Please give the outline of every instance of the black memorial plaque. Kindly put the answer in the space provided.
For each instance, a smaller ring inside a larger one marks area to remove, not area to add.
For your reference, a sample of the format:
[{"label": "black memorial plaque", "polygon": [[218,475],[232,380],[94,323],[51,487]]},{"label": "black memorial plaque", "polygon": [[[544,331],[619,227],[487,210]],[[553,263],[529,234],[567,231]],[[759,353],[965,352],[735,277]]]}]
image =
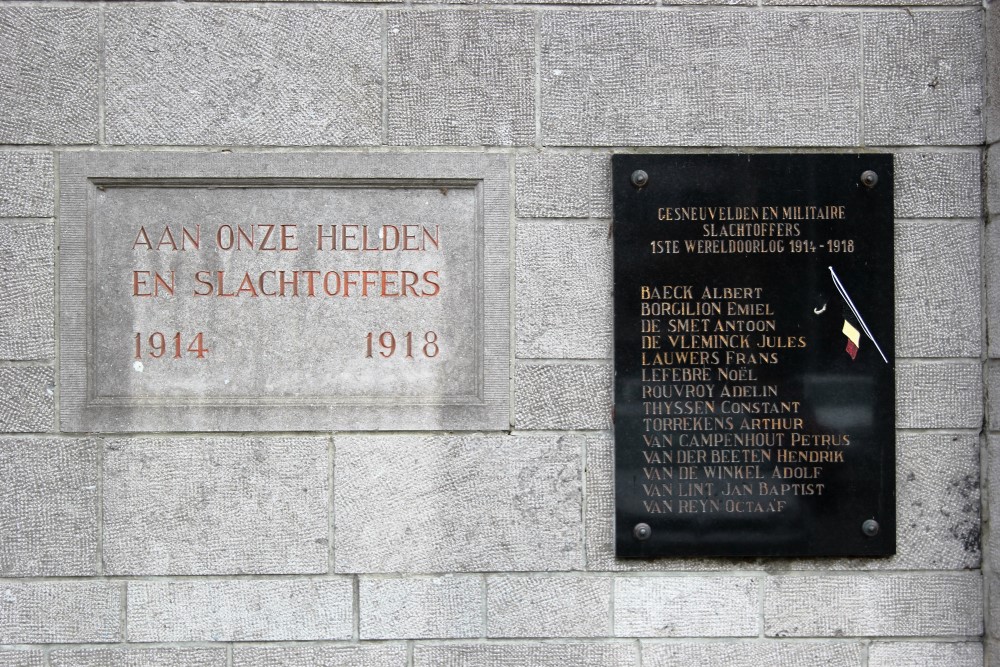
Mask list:
[{"label": "black memorial plaque", "polygon": [[893,159],[887,154],[718,154],[714,155],[617,155],[613,157],[614,237],[616,551],[619,557],[692,556],[877,556],[895,553]]}]

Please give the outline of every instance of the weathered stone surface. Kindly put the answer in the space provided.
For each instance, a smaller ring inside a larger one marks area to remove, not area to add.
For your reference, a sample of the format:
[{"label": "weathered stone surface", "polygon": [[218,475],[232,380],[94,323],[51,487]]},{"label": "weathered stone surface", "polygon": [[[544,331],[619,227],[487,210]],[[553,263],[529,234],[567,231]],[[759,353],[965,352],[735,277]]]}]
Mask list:
[{"label": "weathered stone surface", "polygon": [[345,578],[319,580],[309,579],[199,581],[133,581],[128,583],[128,618],[127,641],[135,642],[226,641],[277,641],[349,639],[352,634],[352,582]]},{"label": "weathered stone surface", "polygon": [[295,8],[258,8],[211,6],[110,6],[105,17],[107,140],[111,144],[274,145],[378,145],[381,132],[381,76],[380,19],[371,9]]},{"label": "weathered stone surface", "polygon": [[51,430],[53,426],[54,398],[54,373],[51,367],[20,366],[18,367],[0,367],[0,433],[42,432]]},{"label": "weathered stone surface", "polygon": [[444,665],[487,667],[568,667],[635,667],[638,659],[638,648],[632,643],[588,643],[576,642],[554,643],[506,643],[495,643],[434,645],[415,645],[413,667],[440,667]]},{"label": "weathered stone surface", "polygon": [[519,429],[607,429],[611,427],[611,412],[613,407],[612,386],[612,369],[606,364],[552,363],[519,362],[515,366],[514,378],[515,388],[514,424]]},{"label": "weathered stone surface", "polygon": [[897,222],[895,237],[896,307],[896,350],[900,357],[980,357],[982,344],[981,323],[980,224],[975,221],[945,223]]},{"label": "weathered stone surface", "polygon": [[981,181],[981,158],[978,152],[922,152],[896,151],[895,156],[895,187],[894,196],[895,214],[897,218],[913,218],[980,217],[982,210]]},{"label": "weathered stone surface", "polygon": [[1000,142],[990,147],[987,152],[987,204],[990,215],[994,216],[1000,214]]},{"label": "weathered stone surface", "polygon": [[986,3],[985,21],[986,31],[986,71],[984,84],[985,96],[985,121],[987,142],[1000,141],[1000,11],[995,1]]},{"label": "weathered stone surface", "polygon": [[568,11],[543,13],[541,25],[541,123],[543,144],[555,145],[854,145],[858,140],[860,43],[858,15],[822,13],[798,14],[736,10],[670,13]]},{"label": "weathered stone surface", "polygon": [[1000,430],[1000,365],[996,362],[992,361],[987,365],[988,399],[988,422],[990,430]]},{"label": "weathered stone surface", "polygon": [[719,643],[687,643],[643,641],[641,645],[643,667],[691,667],[695,666],[728,667],[741,667],[755,665],[766,665],[770,667],[801,667],[805,666],[844,667],[861,667],[865,665],[863,644],[800,642],[750,641]]},{"label": "weathered stone surface", "polygon": [[896,361],[896,380],[897,428],[979,428],[983,417],[982,394],[982,370],[979,361],[959,361],[925,362]]},{"label": "weathered stone surface", "polygon": [[935,574],[857,574],[851,577],[816,576],[804,577],[793,576],[773,577],[766,580],[764,608],[765,634],[769,636],[909,636],[930,635],[978,635],[983,631],[982,580],[977,572],[942,572]]},{"label": "weathered stone surface", "polygon": [[465,575],[450,575],[430,578],[417,577],[383,578],[361,577],[359,590],[360,610],[360,639],[382,639],[465,638],[482,636],[482,602],[484,585],[481,576]]},{"label": "weathered stone surface", "polygon": [[97,483],[98,477],[96,444],[90,440],[48,439],[1,439],[0,444],[0,521],[0,577],[55,576],[73,576],[97,573]]},{"label": "weathered stone surface", "polygon": [[576,221],[518,221],[517,226],[516,249],[516,354],[520,358],[609,358],[611,354],[612,328],[612,309],[611,242],[608,222],[595,223]]},{"label": "weathered stone surface", "polygon": [[54,229],[50,223],[30,221],[0,221],[0,360],[36,360],[54,356]]},{"label": "weathered stone surface", "polygon": [[[987,522],[990,527],[1000,525],[1000,435],[993,433],[988,434],[987,460],[982,463],[987,466],[987,489],[988,511]],[[996,554],[1000,548],[1000,531],[991,530],[986,534],[990,537],[987,549],[987,554]],[[1000,614],[993,615],[993,619],[1000,627]],[[996,590],[996,595],[1000,601],[1000,590]],[[1000,612],[1000,607],[995,611]]]},{"label": "weathered stone surface", "polygon": [[614,602],[615,636],[644,637],[683,637],[687,636],[720,637],[756,636],[760,630],[758,581],[744,577],[621,577],[615,579]]},{"label": "weathered stone surface", "polygon": [[345,436],[335,438],[335,567],[338,573],[563,570],[582,567],[581,441],[578,437],[466,436]]},{"label": "weathered stone surface", "polygon": [[328,571],[329,533],[328,439],[179,439],[107,440],[104,456],[104,563],[107,574],[172,574],[319,573]]},{"label": "weathered stone surface", "polygon": [[534,141],[534,20],[528,11],[390,11],[388,17],[387,120],[388,143],[398,145],[525,145]]},{"label": "weathered stone surface", "polygon": [[982,114],[983,32],[981,10],[971,11],[946,11],[929,13],[893,12],[865,14],[863,23],[864,97],[864,138],[867,143],[879,145],[978,144],[982,141]]},{"label": "weathered stone surface", "polygon": [[246,646],[236,645],[233,649],[233,667],[315,667],[321,665],[327,665],[339,667],[403,667],[407,665],[406,647],[402,644],[390,644],[380,643],[365,645],[284,646]]},{"label": "weathered stone surface", "polygon": [[488,577],[486,594],[487,612],[487,637],[605,637],[611,635],[610,616],[612,588],[612,580],[607,577],[580,577],[500,576]]},{"label": "weathered stone surface", "polygon": [[981,667],[983,663],[983,645],[978,642],[951,642],[947,643],[911,642],[874,642],[869,649],[868,667]]},{"label": "weathered stone surface", "polygon": [[98,137],[98,9],[88,7],[35,7],[6,5],[0,10],[0,144],[83,144],[96,142]]},{"label": "weathered stone surface", "polygon": [[516,214],[525,218],[546,218],[553,217],[576,218],[596,217],[609,218],[611,214],[610,155],[577,152],[569,153],[519,153],[515,162],[516,198]]},{"label": "weathered stone surface", "polygon": [[985,260],[986,292],[988,339],[988,357],[993,358],[1000,357],[1000,301],[1000,216],[995,216],[987,223],[985,231]]},{"label": "weathered stone surface", "polygon": [[0,581],[0,644],[57,643],[96,643],[117,642],[121,640],[120,618],[121,588],[119,584],[102,581],[71,582],[67,581],[18,583]]},{"label": "weathered stone surface", "polygon": [[44,653],[42,651],[30,650],[0,650],[0,667],[44,667],[45,663]]},{"label": "weathered stone surface", "polygon": [[53,161],[51,153],[35,151],[20,152],[0,152],[0,217],[51,217],[54,212],[54,194]]},{"label": "weathered stone surface", "polygon": [[142,649],[101,648],[99,649],[78,649],[53,651],[50,657],[51,667],[223,667],[227,664],[226,651],[222,648],[183,648],[179,649],[165,648]]}]

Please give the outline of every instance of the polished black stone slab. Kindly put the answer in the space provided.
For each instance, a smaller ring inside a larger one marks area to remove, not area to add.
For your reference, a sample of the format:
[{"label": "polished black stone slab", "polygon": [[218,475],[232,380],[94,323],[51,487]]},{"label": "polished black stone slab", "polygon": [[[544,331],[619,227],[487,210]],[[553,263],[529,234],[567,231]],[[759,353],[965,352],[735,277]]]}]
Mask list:
[{"label": "polished black stone slab", "polygon": [[693,556],[881,556],[895,553],[893,159],[886,154],[615,155],[613,156],[614,238],[616,552],[619,557]]}]

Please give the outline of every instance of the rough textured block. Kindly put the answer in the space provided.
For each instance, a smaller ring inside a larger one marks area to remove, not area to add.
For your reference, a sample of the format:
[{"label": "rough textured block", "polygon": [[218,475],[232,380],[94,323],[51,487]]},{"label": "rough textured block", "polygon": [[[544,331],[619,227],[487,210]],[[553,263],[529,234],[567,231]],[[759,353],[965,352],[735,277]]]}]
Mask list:
[{"label": "rough textured block", "polygon": [[541,27],[541,123],[543,144],[557,145],[854,145],[858,141],[860,44],[858,15],[822,13],[796,14],[744,10],[722,11],[694,11],[678,13],[568,11],[543,13]]},{"label": "rough textured block", "polygon": [[977,642],[930,643],[926,642],[874,642],[869,649],[868,667],[981,667],[983,663],[983,645]]},{"label": "rough textured block", "polygon": [[33,151],[29,152],[0,152],[0,217],[51,217],[54,212],[54,188],[53,161],[51,153]]},{"label": "rough textured block", "polygon": [[987,142],[1000,141],[1000,10],[995,0],[986,4],[985,20],[986,24],[986,72],[984,86],[986,95],[985,118]]},{"label": "rough textured block", "polygon": [[0,9],[0,144],[83,144],[96,142],[98,137],[98,9],[88,7],[27,7],[6,5]]},{"label": "rough textured block", "polygon": [[612,286],[610,222],[594,223],[578,221],[518,221],[516,238],[516,350],[518,358],[609,358],[611,354],[612,328]]},{"label": "rough textured block", "polygon": [[995,431],[1000,430],[1000,364],[992,360],[988,365],[987,369],[988,395],[988,417],[989,429]]},{"label": "rough textured block", "polygon": [[481,577],[468,575],[453,575],[433,578],[361,578],[359,591],[360,609],[360,639],[378,639],[465,638],[482,636],[482,613],[483,581]]},{"label": "rough textured block", "polygon": [[55,385],[53,368],[48,367],[20,366],[18,367],[0,367],[0,433],[42,432],[51,430],[53,426]]},{"label": "rough textured block", "polygon": [[338,572],[436,572],[459,571],[562,570],[582,567],[581,440],[573,437],[475,436],[399,436],[347,436],[335,438],[335,567]]},{"label": "rough textured block", "polygon": [[119,584],[101,581],[85,582],[40,582],[20,583],[0,581],[0,644],[55,643],[100,643],[120,641],[121,588]]},{"label": "rough textured block", "polygon": [[983,418],[982,393],[982,369],[979,361],[920,362],[896,361],[896,406],[898,428],[979,428]]},{"label": "rough textured block", "polygon": [[352,634],[353,585],[349,579],[340,578],[329,580],[301,579],[157,582],[135,581],[128,583],[128,618],[127,641],[138,642],[213,641],[276,641],[349,639]]},{"label": "rough textured block", "polygon": [[1000,214],[1000,142],[990,147],[987,152],[987,203],[990,214],[994,216]]},{"label": "rough textured block", "polygon": [[765,632],[767,636],[906,636],[933,635],[979,635],[983,628],[982,581],[978,572],[942,573],[930,575],[855,575],[851,577],[802,577],[790,576],[769,578],[766,583],[764,608]]},{"label": "rough textured block", "polygon": [[879,145],[978,144],[982,141],[983,28],[981,10],[947,11],[929,13],[893,12],[866,13],[863,20],[864,88],[864,123],[866,143]]},{"label": "rough textured block", "polygon": [[95,442],[86,440],[22,439],[0,440],[0,576],[69,576],[97,574],[97,454]]},{"label": "rough textured block", "polygon": [[986,583],[984,592],[987,596],[988,614],[988,623],[985,634],[988,640],[989,666],[993,667],[997,664],[996,657],[1000,657],[1000,646],[997,641],[1000,636],[1000,575],[995,572],[990,572],[983,577]]},{"label": "rough textured block", "polygon": [[109,8],[105,17],[107,141],[114,144],[367,145],[379,143],[381,131],[381,47],[379,15],[371,9],[293,8],[142,6],[117,5]]},{"label": "rough textured block", "polygon": [[393,11],[388,13],[387,121],[388,143],[399,145],[421,144],[426,145],[525,145],[534,141],[534,22],[531,14],[523,11]]},{"label": "rough textured block", "polygon": [[897,224],[895,234],[896,314],[896,350],[900,357],[980,357],[982,344],[981,289],[980,261],[981,253],[979,222],[970,221],[945,223],[903,222]]},{"label": "rough textured block", "polygon": [[42,651],[30,650],[0,650],[0,667],[45,667],[45,662],[44,654]]},{"label": "rough textured block", "polygon": [[271,439],[235,440],[170,439],[131,440],[108,440],[104,460],[104,563],[108,574],[182,574],[317,573],[328,571],[329,535],[328,441],[324,439]]},{"label": "rough textured block", "polygon": [[[990,527],[1000,525],[1000,435],[993,433],[989,433],[988,438],[987,456],[988,460],[982,463],[987,466],[987,490],[988,523]],[[1000,531],[991,530],[987,533],[989,540],[987,547],[987,554],[996,554],[1000,548]],[[994,620],[1000,626],[1000,613],[992,615]],[[1000,588],[995,592],[1000,599]]]},{"label": "rough textured block", "polygon": [[641,577],[623,577],[615,579],[614,602],[614,631],[616,636],[641,637],[683,637],[687,636],[720,637],[756,636],[760,630],[758,581],[745,577]]},{"label": "rough textured block", "polygon": [[344,646],[340,645],[312,646],[234,646],[232,667],[316,667],[322,665],[341,667],[403,667],[407,665],[406,647],[402,644],[380,644]]},{"label": "rough textured block", "polygon": [[910,218],[979,217],[982,212],[981,179],[981,157],[979,152],[895,152],[895,190],[894,194],[895,216],[899,218]]},{"label": "rough textured block", "polygon": [[524,667],[528,665],[534,667],[635,667],[638,660],[638,649],[633,643],[593,643],[568,642],[564,643],[517,643],[426,645],[417,644],[414,648],[413,667]]},{"label": "rough textured block", "polygon": [[612,369],[607,365],[568,363],[553,364],[552,363],[516,363],[514,372],[515,394],[514,424],[519,429],[607,429],[611,427],[611,413],[613,408],[612,385]]},{"label": "rough textured block", "polygon": [[986,291],[988,339],[989,341],[988,352],[989,357],[994,358],[1000,357],[1000,301],[1000,215],[992,218],[986,226],[985,235],[985,256]]},{"label": "rough textured block", "polygon": [[691,667],[696,666],[729,667],[741,667],[755,665],[766,665],[770,667],[802,667],[807,666],[842,667],[864,667],[864,648],[862,644],[798,642],[748,641],[728,643],[669,643],[644,640],[641,645],[643,667]]},{"label": "rough textured block", "polygon": [[167,648],[139,649],[101,648],[103,649],[79,649],[55,651],[50,655],[51,667],[223,667],[227,664],[225,648],[209,648],[171,649]]},{"label": "rough textured block", "polygon": [[487,637],[605,637],[611,634],[610,618],[612,581],[609,577],[580,577],[492,576],[487,581]]},{"label": "rough textured block", "polygon": [[36,360],[54,356],[54,229],[50,223],[29,221],[0,221],[0,359],[13,360]]},{"label": "rough textured block", "polygon": [[515,163],[516,197],[516,212],[518,216],[528,218],[564,217],[568,218],[611,217],[611,183],[610,154],[575,153],[534,153],[517,155]]}]

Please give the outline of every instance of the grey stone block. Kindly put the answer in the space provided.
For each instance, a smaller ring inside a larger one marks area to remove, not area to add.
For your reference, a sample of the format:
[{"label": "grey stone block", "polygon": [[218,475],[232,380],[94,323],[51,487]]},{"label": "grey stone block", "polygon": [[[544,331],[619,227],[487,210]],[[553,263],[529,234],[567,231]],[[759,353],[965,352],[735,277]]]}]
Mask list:
[{"label": "grey stone block", "polygon": [[224,667],[227,663],[225,648],[160,648],[148,649],[100,648],[98,649],[78,649],[53,651],[50,657],[51,667]]},{"label": "grey stone block", "polygon": [[190,439],[108,440],[104,458],[104,563],[108,574],[168,574],[319,573],[328,571],[329,535],[328,440],[315,438],[304,439]]},{"label": "grey stone block", "polygon": [[52,357],[55,351],[54,340],[54,229],[50,223],[30,221],[0,221],[0,359],[13,360],[38,360]]},{"label": "grey stone block", "polygon": [[1000,430],[1000,364],[994,361],[990,361],[986,369],[987,379],[987,408],[988,426],[990,430],[995,431]]},{"label": "grey stone block", "polygon": [[986,3],[985,21],[986,31],[985,57],[986,63],[986,71],[984,84],[985,96],[985,121],[987,142],[1000,141],[1000,10],[994,1]]},{"label": "grey stone block", "polygon": [[98,477],[96,444],[90,440],[46,439],[2,439],[0,445],[0,523],[0,577],[57,576],[97,574],[97,485]]},{"label": "grey stone block", "polygon": [[591,643],[577,642],[551,643],[506,643],[495,643],[434,645],[418,644],[414,646],[413,667],[467,666],[472,667],[568,667],[634,667],[638,660],[638,650],[634,643],[614,642]]},{"label": "grey stone block", "polygon": [[[1000,434],[990,433],[987,440],[987,460],[982,463],[987,467],[986,476],[987,492],[987,504],[988,512],[986,524],[990,527],[1000,526]],[[1000,548],[1000,531],[991,530],[986,533],[989,538],[987,549],[987,554],[996,554]],[[994,615],[993,619],[1000,624],[1000,615]],[[995,592],[1000,596],[1000,589]],[[1000,614],[1000,608],[996,610]]]},{"label": "grey stone block", "polygon": [[36,650],[0,650],[0,667],[45,667],[45,662],[44,652]]},{"label": "grey stone block", "polygon": [[945,643],[919,642],[876,642],[870,645],[868,667],[981,667],[983,663],[983,645],[979,642],[953,642]]},{"label": "grey stone block", "polygon": [[233,649],[233,667],[315,667],[321,665],[341,667],[405,667],[407,663],[406,647],[402,644],[380,644],[356,645],[288,646],[246,646],[236,645]]},{"label": "grey stone block", "polygon": [[543,143],[550,145],[616,146],[621,145],[854,145],[858,141],[860,97],[858,86],[860,62],[859,18],[857,14],[760,12],[756,10],[694,11],[687,12],[575,11],[543,13],[541,27],[541,126]]},{"label": "grey stone block", "polygon": [[520,153],[515,160],[516,212],[518,216],[528,218],[562,217],[566,218],[611,217],[610,154],[564,153]]},{"label": "grey stone block", "polygon": [[0,433],[46,432],[52,430],[54,413],[54,373],[51,367],[21,366],[17,367],[0,367]]},{"label": "grey stone block", "polygon": [[102,581],[89,581],[75,582],[65,581],[17,583],[0,581],[0,644],[59,643],[98,643],[117,642],[121,640],[120,616],[121,608],[121,588],[119,584]]},{"label": "grey stone block", "polygon": [[896,350],[900,357],[979,357],[982,349],[981,284],[980,264],[981,260],[980,225],[975,220],[949,223],[899,222],[895,229],[896,317]]},{"label": "grey stone block", "polygon": [[985,266],[988,342],[988,357],[993,358],[1000,357],[1000,215],[989,220],[985,230]]},{"label": "grey stone block", "polygon": [[760,630],[758,581],[745,577],[713,577],[673,576],[669,577],[621,577],[615,579],[614,602],[614,631],[616,636],[641,637],[724,637],[757,636]]},{"label": "grey stone block", "polygon": [[983,628],[982,581],[978,572],[943,572],[934,574],[857,574],[851,577],[815,576],[806,577],[788,576],[770,578],[766,581],[764,608],[765,632],[766,636],[874,636],[979,635]]},{"label": "grey stone block", "polygon": [[378,145],[381,132],[381,47],[379,14],[373,10],[314,7],[133,6],[110,5],[105,16],[107,141],[112,144],[275,145]]},{"label": "grey stone block", "polygon": [[984,577],[985,583],[984,590],[987,606],[987,623],[985,635],[988,640],[989,665],[992,667],[997,664],[996,659],[1000,650],[1000,646],[997,641],[1000,636],[1000,574],[993,572],[988,572]]},{"label": "grey stone block", "polygon": [[894,194],[895,216],[899,218],[914,218],[979,217],[982,212],[981,179],[981,155],[977,152],[907,152],[897,151],[895,155],[895,190]]},{"label": "grey stone block", "polygon": [[579,221],[518,221],[516,238],[516,350],[518,358],[610,358],[612,335],[612,283],[610,222],[594,223]]},{"label": "grey stone block", "polygon": [[482,619],[483,579],[478,575],[449,575],[434,578],[414,577],[381,578],[361,577],[359,589],[360,619],[360,639],[396,639],[457,638],[481,637],[483,633]]},{"label": "grey stone block", "polygon": [[339,573],[564,570],[582,567],[581,441],[576,437],[480,436],[347,436],[335,438],[335,568]]},{"label": "grey stone block", "polygon": [[756,665],[766,665],[770,667],[802,667],[807,666],[842,667],[864,667],[864,648],[862,644],[842,643],[749,641],[718,643],[686,643],[643,641],[641,645],[643,667],[734,667]]},{"label": "grey stone block", "polygon": [[54,213],[54,182],[52,153],[32,151],[30,152],[0,152],[0,217],[51,217]]},{"label": "grey stone block", "polygon": [[982,393],[982,369],[979,361],[931,362],[896,361],[896,400],[897,428],[980,428],[983,416]]},{"label": "grey stone block", "polygon": [[309,579],[198,581],[133,581],[128,583],[128,617],[127,642],[229,641],[284,641],[349,639],[352,634],[353,587],[349,578],[319,580]]},{"label": "grey stone block", "polygon": [[983,31],[981,11],[977,9],[924,13],[902,12],[866,13],[863,20],[864,46],[864,139],[866,143],[878,145],[981,144],[983,134],[982,119]]},{"label": "grey stone block", "polygon": [[989,148],[987,152],[987,204],[990,215],[994,215],[1000,214],[1000,143],[996,143]]},{"label": "grey stone block", "polygon": [[398,145],[521,145],[533,143],[535,133],[534,110],[534,21],[531,13],[523,11],[480,11],[471,12],[445,11],[392,11],[388,13],[387,123],[388,143]]},{"label": "grey stone block", "polygon": [[514,424],[519,429],[607,429],[611,427],[611,414],[613,406],[612,387],[612,369],[608,364],[548,363],[520,362],[515,365],[514,378],[515,401]]},{"label": "grey stone block", "polygon": [[611,635],[610,615],[612,590],[612,580],[608,577],[496,576],[488,577],[486,594],[487,612],[487,637],[605,637]]},{"label": "grey stone block", "polygon": [[94,144],[98,138],[98,9],[88,7],[38,7],[6,5],[0,9],[0,144]]}]

